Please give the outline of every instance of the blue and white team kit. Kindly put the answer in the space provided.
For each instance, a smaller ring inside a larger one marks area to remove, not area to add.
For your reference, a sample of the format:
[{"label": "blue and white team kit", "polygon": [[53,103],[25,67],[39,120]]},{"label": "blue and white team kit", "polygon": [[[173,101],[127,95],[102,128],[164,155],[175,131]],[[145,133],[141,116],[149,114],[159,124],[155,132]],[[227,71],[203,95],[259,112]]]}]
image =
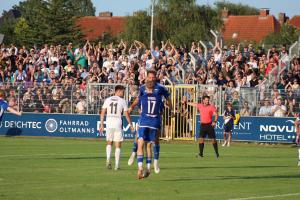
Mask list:
[{"label": "blue and white team kit", "polygon": [[153,93],[148,93],[147,94],[145,85],[141,86],[138,99],[140,99],[139,100],[138,104],[141,111],[139,122],[138,137],[138,138],[142,138],[145,140],[143,141],[151,142],[155,141],[158,130],[159,129],[161,128],[162,119],[161,116],[164,108],[163,97],[168,98],[170,94],[169,93],[165,87],[157,83],[156,82],[153,91]]},{"label": "blue and white team kit", "polygon": [[4,113],[8,108],[8,103],[2,99],[0,99],[0,121],[2,121],[2,118]]}]

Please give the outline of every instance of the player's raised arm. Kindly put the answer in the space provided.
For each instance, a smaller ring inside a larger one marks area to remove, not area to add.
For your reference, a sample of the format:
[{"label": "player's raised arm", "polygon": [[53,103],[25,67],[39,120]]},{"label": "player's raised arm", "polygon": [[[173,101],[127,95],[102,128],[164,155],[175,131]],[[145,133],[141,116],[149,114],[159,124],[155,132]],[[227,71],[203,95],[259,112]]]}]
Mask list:
[{"label": "player's raised arm", "polygon": [[8,107],[7,110],[8,111],[13,114],[20,116],[22,115],[22,112],[17,111],[14,109],[10,107]]}]

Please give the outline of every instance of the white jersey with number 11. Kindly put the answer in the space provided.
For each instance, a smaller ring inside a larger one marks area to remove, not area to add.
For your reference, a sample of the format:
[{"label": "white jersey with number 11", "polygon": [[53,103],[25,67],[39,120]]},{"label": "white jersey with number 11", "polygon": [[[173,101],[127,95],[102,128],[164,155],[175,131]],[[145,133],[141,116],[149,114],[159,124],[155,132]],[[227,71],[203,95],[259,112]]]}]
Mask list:
[{"label": "white jersey with number 11", "polygon": [[122,120],[123,110],[124,112],[128,110],[128,107],[126,102],[125,99],[122,98],[118,96],[113,96],[108,98],[104,101],[104,103],[102,107],[103,109],[107,109],[106,120],[106,128],[111,128],[122,129]]}]

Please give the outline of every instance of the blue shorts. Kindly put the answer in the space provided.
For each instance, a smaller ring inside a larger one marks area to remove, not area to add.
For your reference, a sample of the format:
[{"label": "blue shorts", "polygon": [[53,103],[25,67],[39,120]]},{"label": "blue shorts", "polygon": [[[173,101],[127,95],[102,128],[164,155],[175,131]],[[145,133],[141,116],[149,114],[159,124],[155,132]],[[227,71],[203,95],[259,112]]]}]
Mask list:
[{"label": "blue shorts", "polygon": [[232,132],[232,131],[234,127],[234,126],[233,122],[229,122],[225,124],[224,125],[224,132]]},{"label": "blue shorts", "polygon": [[145,142],[154,142],[156,139],[157,134],[158,130],[149,128],[147,127],[139,127],[138,132],[138,139],[142,138]]}]

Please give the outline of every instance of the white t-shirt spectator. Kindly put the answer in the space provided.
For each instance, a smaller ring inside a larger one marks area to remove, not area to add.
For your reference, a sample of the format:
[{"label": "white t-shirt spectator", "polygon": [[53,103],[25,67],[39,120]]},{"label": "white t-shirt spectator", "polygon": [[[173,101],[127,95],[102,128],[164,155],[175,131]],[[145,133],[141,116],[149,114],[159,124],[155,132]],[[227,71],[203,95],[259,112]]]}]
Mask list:
[{"label": "white t-shirt spectator", "polygon": [[258,68],[257,63],[254,59],[252,62],[250,61],[246,64],[249,64],[252,68],[253,69],[257,69]]},{"label": "white t-shirt spectator", "polygon": [[109,69],[112,65],[110,60],[106,60],[103,64],[103,68],[104,67],[107,69]]},{"label": "white t-shirt spectator", "polygon": [[267,105],[263,106],[262,106],[259,111],[259,116],[271,116],[272,114],[272,107],[270,106],[265,106]]},{"label": "white t-shirt spectator", "polygon": [[285,105],[275,105],[273,106],[272,107],[273,116],[275,117],[285,117],[285,112],[286,114],[287,109]]},{"label": "white t-shirt spectator", "polygon": [[221,57],[222,57],[221,53],[214,53],[214,61],[217,62],[221,63]]},{"label": "white t-shirt spectator", "polygon": [[86,106],[86,102],[83,100],[79,101],[76,105],[76,110],[78,114],[85,114],[87,105]]}]

